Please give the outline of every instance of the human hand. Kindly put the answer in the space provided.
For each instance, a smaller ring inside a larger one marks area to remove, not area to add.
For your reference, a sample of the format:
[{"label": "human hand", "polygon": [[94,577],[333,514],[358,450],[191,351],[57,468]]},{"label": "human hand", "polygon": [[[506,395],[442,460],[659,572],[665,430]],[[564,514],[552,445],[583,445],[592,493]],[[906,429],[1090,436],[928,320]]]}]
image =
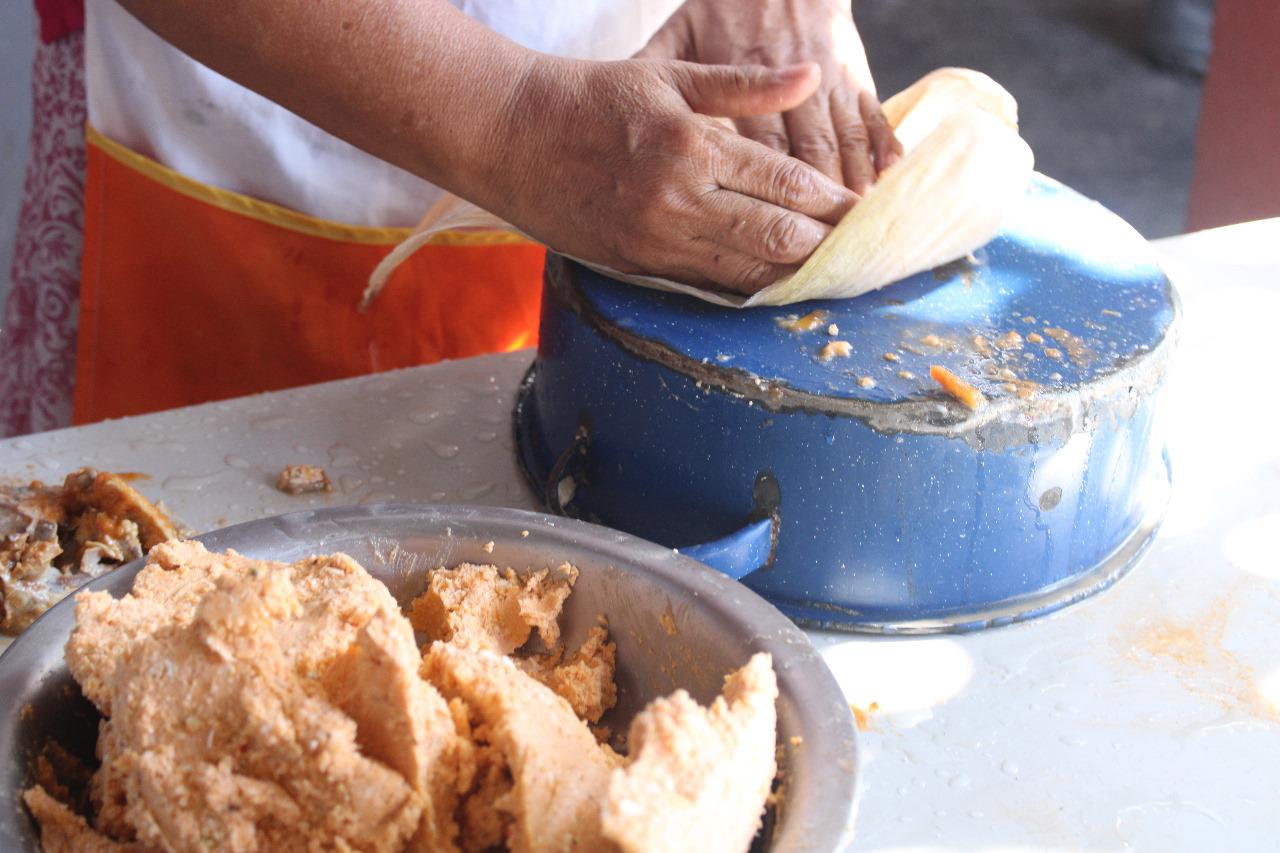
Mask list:
[{"label": "human hand", "polygon": [[717,64],[758,64],[774,68],[812,60],[820,66],[823,79],[814,96],[778,114],[737,117],[736,124],[742,134],[783,153],[790,153],[862,195],[871,185],[878,174],[899,158],[903,152],[881,110],[862,44],[855,27],[848,0],[687,0],[637,56]]},{"label": "human hand", "polygon": [[811,64],[772,69],[751,66],[721,67],[671,61],[584,62],[539,56],[510,98],[506,128],[501,141],[502,160],[491,168],[475,201],[556,250],[630,273],[649,273],[702,285],[714,285],[751,294],[802,264],[857,198],[852,192],[806,164],[743,137],[710,117],[748,117],[789,110],[809,98],[819,84],[819,70]]}]

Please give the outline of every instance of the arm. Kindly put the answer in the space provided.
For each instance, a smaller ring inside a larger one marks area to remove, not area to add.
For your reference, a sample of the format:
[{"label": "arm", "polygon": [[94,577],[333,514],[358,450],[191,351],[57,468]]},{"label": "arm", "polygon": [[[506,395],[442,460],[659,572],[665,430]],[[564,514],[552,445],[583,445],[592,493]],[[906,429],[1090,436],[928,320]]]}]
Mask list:
[{"label": "arm", "polygon": [[818,84],[817,68],[716,68],[669,61],[587,62],[557,58],[527,50],[470,20],[444,0],[376,0],[355,4],[338,0],[123,0],[123,5],[155,31],[191,56],[349,142],[504,217],[553,248],[627,271],[645,271],[752,292],[803,261],[855,198],[847,190],[805,165],[735,135],[699,113],[732,116],[779,112],[805,100]]}]

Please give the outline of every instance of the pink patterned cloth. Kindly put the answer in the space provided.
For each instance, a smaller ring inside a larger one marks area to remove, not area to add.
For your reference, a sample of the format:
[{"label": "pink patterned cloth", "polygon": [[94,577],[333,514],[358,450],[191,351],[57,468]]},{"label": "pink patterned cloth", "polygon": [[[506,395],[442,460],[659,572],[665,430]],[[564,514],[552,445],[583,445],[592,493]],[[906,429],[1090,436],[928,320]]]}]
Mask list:
[{"label": "pink patterned cloth", "polygon": [[63,427],[70,424],[76,353],[86,162],[85,131],[86,111],[83,50],[84,33],[72,32],[53,42],[37,44],[33,68],[33,120],[23,194],[11,269],[11,285],[0,327],[0,437]]}]

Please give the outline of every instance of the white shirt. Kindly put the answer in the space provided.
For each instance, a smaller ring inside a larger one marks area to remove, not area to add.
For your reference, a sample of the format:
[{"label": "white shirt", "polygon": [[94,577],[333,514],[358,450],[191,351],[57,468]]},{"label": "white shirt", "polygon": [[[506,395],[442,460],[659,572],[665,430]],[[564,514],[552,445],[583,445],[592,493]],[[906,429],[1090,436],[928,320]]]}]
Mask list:
[{"label": "white shirt", "polygon": [[[328,220],[377,227],[409,227],[417,223],[442,191],[425,181],[361,151],[199,63],[156,36],[113,0],[87,0],[85,54],[88,121],[104,135],[197,181],[241,193]],[[683,0],[450,0],[462,12],[519,43],[547,53],[586,59],[620,59],[639,50]]]}]

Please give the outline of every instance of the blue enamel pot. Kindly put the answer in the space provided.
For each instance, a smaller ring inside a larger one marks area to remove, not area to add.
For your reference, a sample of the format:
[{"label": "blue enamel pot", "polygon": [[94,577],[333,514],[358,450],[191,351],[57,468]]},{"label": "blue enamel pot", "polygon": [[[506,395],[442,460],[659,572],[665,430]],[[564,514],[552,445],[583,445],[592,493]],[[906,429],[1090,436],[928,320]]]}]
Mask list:
[{"label": "blue enamel pot", "polygon": [[[1113,214],[1058,183],[1037,175],[1020,210],[996,239],[967,258],[856,298],[736,310],[621,283],[553,255],[548,259],[539,351],[519,394],[515,422],[520,465],[549,510],[604,524],[680,550],[744,582],[803,625],[880,633],[920,633],[984,628],[1050,612],[1109,586],[1135,564],[1155,534],[1170,490],[1170,469],[1160,430],[1157,394],[1169,365],[1178,313],[1176,295],[1145,240]],[[944,368],[982,393],[986,402],[970,409],[930,378],[933,367]],[[834,341],[849,343],[848,355],[832,355]]]}]

